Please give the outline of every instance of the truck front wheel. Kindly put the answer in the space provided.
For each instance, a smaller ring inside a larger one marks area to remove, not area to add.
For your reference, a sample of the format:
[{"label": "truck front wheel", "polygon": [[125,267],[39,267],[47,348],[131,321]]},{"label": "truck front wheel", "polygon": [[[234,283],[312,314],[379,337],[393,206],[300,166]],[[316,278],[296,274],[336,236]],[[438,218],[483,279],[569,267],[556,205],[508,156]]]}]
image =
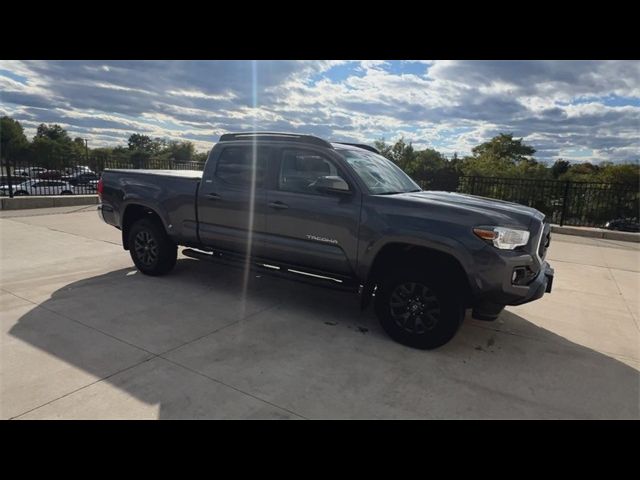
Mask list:
[{"label": "truck front wheel", "polygon": [[379,284],[375,296],[375,310],[383,328],[390,337],[401,344],[420,349],[433,349],[445,344],[454,337],[464,318],[464,307],[455,287],[442,279],[438,280],[418,271],[407,270],[392,273]]},{"label": "truck front wheel", "polygon": [[133,224],[129,230],[128,245],[131,257],[138,270],[147,275],[156,276],[165,274],[172,270],[175,265],[177,258],[177,247],[166,234],[163,229],[150,219],[140,219]]}]

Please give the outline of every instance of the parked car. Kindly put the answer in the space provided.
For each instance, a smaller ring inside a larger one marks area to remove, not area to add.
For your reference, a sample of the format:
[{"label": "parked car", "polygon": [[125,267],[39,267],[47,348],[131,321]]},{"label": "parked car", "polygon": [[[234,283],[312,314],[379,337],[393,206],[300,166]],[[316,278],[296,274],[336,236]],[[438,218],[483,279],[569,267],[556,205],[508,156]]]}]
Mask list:
[{"label": "parked car", "polygon": [[78,185],[89,185],[93,182],[97,183],[99,179],[98,175],[92,172],[85,172],[67,177],[65,177],[66,181],[75,186]]},{"label": "parked car", "polygon": [[416,348],[431,349],[447,343],[456,333],[463,320],[466,308],[473,308],[473,316],[482,320],[495,320],[505,305],[518,305],[536,300],[551,291],[554,272],[545,258],[550,239],[550,227],[542,213],[530,207],[470,195],[422,190],[409,176],[370,146],[329,142],[313,136],[290,134],[223,134],[210,153],[203,171],[105,170],[98,186],[100,218],[121,230],[123,245],[142,274],[165,275],[176,265],[178,244],[188,247],[182,254],[199,259],[244,264],[248,257],[255,268],[304,281],[334,286],[359,293],[363,309],[372,299],[382,327],[396,341]]},{"label": "parked car", "polygon": [[79,166],[68,167],[64,169],[63,170],[63,175],[66,176],[73,176],[84,173],[93,173],[93,172],[90,167],[78,165]]},{"label": "parked car", "polygon": [[620,218],[622,219],[617,219],[606,222],[605,227],[607,229],[620,231],[631,232],[640,232],[640,224],[637,218]]},{"label": "parked car", "polygon": [[54,180],[52,179],[58,180],[62,179],[62,172],[61,172],[57,170],[45,170],[47,171],[37,173],[37,178],[40,179],[49,179]]},{"label": "parked car", "polygon": [[[74,194],[74,187],[67,182],[56,180],[46,180],[34,179],[32,180],[28,180],[16,185],[15,183],[13,186],[13,192],[14,196],[27,195],[69,195]],[[9,194],[9,185],[3,185],[0,189],[5,196]]]},{"label": "parked car", "polygon": [[14,176],[20,176],[33,178],[37,178],[38,175],[46,171],[46,169],[41,167],[29,167],[23,168],[16,169],[13,173]]}]

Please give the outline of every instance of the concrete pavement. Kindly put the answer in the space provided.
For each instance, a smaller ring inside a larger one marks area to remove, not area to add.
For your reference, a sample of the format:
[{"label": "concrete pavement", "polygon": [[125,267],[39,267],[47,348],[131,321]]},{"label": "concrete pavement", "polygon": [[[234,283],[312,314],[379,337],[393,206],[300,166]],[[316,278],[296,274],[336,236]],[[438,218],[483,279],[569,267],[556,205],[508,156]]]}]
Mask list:
[{"label": "concrete pavement", "polygon": [[553,293],[534,303],[508,308],[493,324],[466,319],[457,337],[443,348],[428,352],[405,348],[386,337],[370,309],[361,313],[353,295],[255,274],[243,293],[243,271],[181,257],[173,274],[158,278],[141,276],[132,266],[128,253],[120,247],[120,232],[100,222],[93,207],[0,212],[0,319],[0,417],[5,418],[416,418],[640,418],[640,244],[554,234],[549,256],[556,271]]}]

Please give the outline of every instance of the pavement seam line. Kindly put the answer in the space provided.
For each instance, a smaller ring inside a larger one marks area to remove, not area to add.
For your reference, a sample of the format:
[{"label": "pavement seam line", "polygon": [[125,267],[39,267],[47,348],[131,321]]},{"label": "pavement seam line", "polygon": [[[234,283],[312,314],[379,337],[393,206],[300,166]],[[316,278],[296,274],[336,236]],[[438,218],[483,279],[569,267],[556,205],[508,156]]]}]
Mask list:
[{"label": "pavement seam line", "polygon": [[[611,298],[611,296],[606,294],[597,293],[591,292],[587,292],[583,290],[578,290],[570,288],[564,287],[558,287],[554,286],[554,292],[557,291],[563,291],[570,292],[587,294],[590,296],[594,296],[607,298]],[[625,300],[622,298],[621,296],[622,300]]]},{"label": "pavement seam line", "polygon": [[173,347],[168,350],[158,354],[158,355],[165,359],[164,355],[168,354],[174,351],[205,338],[219,332],[244,320],[248,320],[254,316],[279,306],[283,303],[279,301],[279,303],[269,306],[238,319],[219,327],[212,331],[204,334],[194,339],[188,341],[178,346]]},{"label": "pavement seam line", "polygon": [[32,227],[44,228],[54,232],[61,233],[88,240],[101,242],[119,246],[122,245],[118,242],[116,242],[88,237],[78,234],[56,229],[48,226],[29,223],[20,221],[13,218],[4,218],[1,220],[11,221]]},{"label": "pavement seam line", "polygon": [[159,355],[159,357],[173,364],[212,381],[238,392],[283,411],[285,411],[289,413],[305,420],[308,420],[308,418],[291,410],[259,397],[251,393],[217,379],[178,362]]},{"label": "pavement seam line", "polygon": [[[631,317],[632,321],[636,328],[636,329],[640,331],[640,326],[635,316],[627,302],[626,298],[625,298],[613,272],[613,270],[629,271],[630,270],[616,268],[612,268],[607,260],[603,252],[603,257],[607,266],[608,273],[611,277],[625,306],[628,312]],[[604,246],[599,244],[598,248],[607,248]]]},{"label": "pavement seam line", "polygon": [[569,344],[565,344],[557,340],[548,340],[524,334],[519,332],[500,330],[498,328],[487,325],[480,325],[475,323],[471,323],[468,325],[478,328],[495,332],[532,340],[543,343],[558,345],[569,348],[570,349],[581,350],[586,348],[594,351],[598,353],[613,357],[621,357],[628,360],[636,362],[640,362],[640,359],[628,356],[628,355],[612,352],[605,350],[597,350],[592,347],[588,347],[572,342]]},{"label": "pavement seam line", "polygon": [[[548,258],[547,260],[554,263],[556,262],[563,263],[567,263],[575,265],[587,266],[592,267],[605,269],[609,269],[612,268],[608,265],[600,266],[602,265],[597,265],[587,264],[576,262],[564,260],[554,259]],[[636,270],[631,270],[620,268],[616,268],[614,269],[618,270],[635,273],[640,273]]]},{"label": "pavement seam line", "polygon": [[78,324],[102,334],[126,345],[154,356],[158,355],[142,347],[129,342],[106,332],[98,328],[75,319],[37,303],[27,298],[21,296],[2,288],[2,290],[28,302],[51,313],[67,320]]},{"label": "pavement seam line", "polygon": [[[636,317],[632,311],[626,300],[616,279],[611,267],[608,267],[609,272],[613,280],[626,308],[632,319],[636,329],[640,331],[640,326]],[[620,269],[615,269],[618,270]]]},{"label": "pavement seam line", "polygon": [[65,397],[91,386],[136,366],[156,358],[160,358],[171,363],[181,367],[210,380],[274,407],[306,420],[307,418],[302,415],[261,398],[221,381],[176,362],[165,357],[163,355],[177,349],[185,346],[198,340],[218,332],[223,329],[259,314],[275,307],[279,306],[282,302],[269,306],[235,321],[225,325],[196,339],[169,350],[161,354],[155,354],[143,348],[130,343],[96,328],[45,307],[21,296],[13,293],[2,288],[2,290],[14,296],[61,317],[94,330],[121,342],[150,354],[151,356],[137,363],[105,377],[104,377],[58,397],[13,417],[8,419],[16,419]]},{"label": "pavement seam line", "polygon": [[[32,217],[46,216],[55,215],[63,215],[73,213],[79,213],[84,211],[89,212],[94,211],[87,209],[91,207],[95,207],[99,204],[91,204],[84,207],[75,210],[37,213],[30,214],[28,213],[30,209],[23,209],[27,211],[21,215],[19,214],[8,216],[0,216],[0,219],[23,218]],[[18,210],[1,210],[6,212],[18,212]],[[69,208],[67,207],[51,207],[54,208]]]},{"label": "pavement seam line", "polygon": [[21,417],[46,406],[56,402],[66,397],[74,394],[84,389],[97,384],[114,376],[124,372],[140,365],[158,357],[154,356],[143,360],[134,364],[124,368],[105,377],[96,380],[51,400],[31,409],[9,418],[9,420],[19,419]]}]

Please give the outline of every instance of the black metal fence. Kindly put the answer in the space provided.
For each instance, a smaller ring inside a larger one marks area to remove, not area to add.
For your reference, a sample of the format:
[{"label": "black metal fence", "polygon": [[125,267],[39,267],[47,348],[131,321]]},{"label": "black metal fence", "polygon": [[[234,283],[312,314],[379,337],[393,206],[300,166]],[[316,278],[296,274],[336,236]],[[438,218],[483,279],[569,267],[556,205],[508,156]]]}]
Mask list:
[{"label": "black metal fence", "polygon": [[[640,214],[640,190],[638,185],[588,182],[569,182],[553,180],[470,176],[459,176],[452,172],[445,172],[420,182],[422,187],[428,190],[441,190],[458,192],[515,202],[535,208],[543,212],[552,223],[579,226],[603,226],[607,221],[619,218],[637,218]],[[31,163],[3,161],[0,183],[0,194],[9,196],[26,195],[95,194],[101,171],[114,168],[137,169],[204,170],[204,162],[181,162],[173,159],[153,158],[127,155],[122,157],[114,156],[89,156],[82,159],[61,159],[47,162],[47,168]]]},{"label": "black metal fence", "polygon": [[136,169],[202,170],[205,164],[201,162],[180,162],[172,159],[123,157],[107,157],[95,156],[82,159],[57,159],[52,162],[50,158],[46,163],[47,167],[30,162],[12,161],[2,161],[0,180],[0,196],[40,195],[96,194],[97,184],[102,171],[109,168]]},{"label": "black metal fence", "polygon": [[424,189],[453,191],[509,201],[535,208],[544,213],[552,224],[602,227],[607,221],[619,218],[637,218],[640,214],[640,189],[638,185],[629,184],[594,182],[577,182],[537,179],[467,176],[463,176],[456,178],[432,179],[427,186],[423,184]]}]

